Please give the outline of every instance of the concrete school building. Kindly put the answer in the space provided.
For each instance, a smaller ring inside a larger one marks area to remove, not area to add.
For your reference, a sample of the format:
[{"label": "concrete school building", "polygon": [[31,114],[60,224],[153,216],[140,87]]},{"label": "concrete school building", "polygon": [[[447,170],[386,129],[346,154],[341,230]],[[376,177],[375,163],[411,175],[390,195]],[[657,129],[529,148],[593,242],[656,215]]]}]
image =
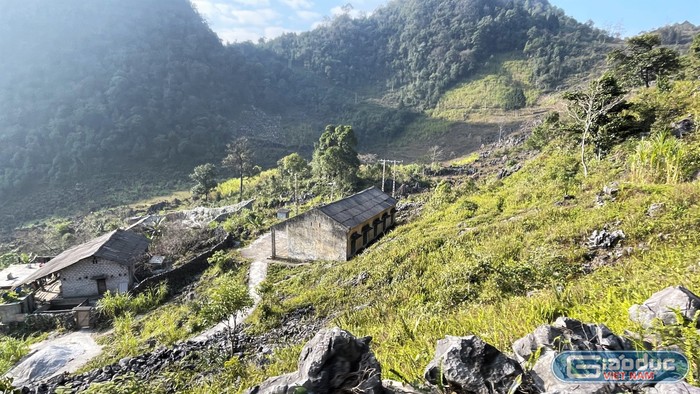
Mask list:
[{"label": "concrete school building", "polygon": [[[300,215],[273,226],[271,230],[272,258],[284,258],[303,261],[320,260],[347,261],[383,234],[395,224],[396,200],[375,187],[371,187],[347,198],[322,206],[314,208]],[[282,244],[277,244],[278,239]],[[281,232],[283,236],[278,236]]]}]

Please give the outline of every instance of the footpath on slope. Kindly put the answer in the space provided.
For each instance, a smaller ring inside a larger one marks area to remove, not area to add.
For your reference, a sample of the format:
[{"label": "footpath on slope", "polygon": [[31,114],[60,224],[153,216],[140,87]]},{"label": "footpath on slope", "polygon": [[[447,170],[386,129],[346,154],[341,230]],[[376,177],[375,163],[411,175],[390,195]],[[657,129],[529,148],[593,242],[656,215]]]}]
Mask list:
[{"label": "footpath on slope", "polygon": [[[271,242],[271,233],[268,232],[240,251],[243,258],[251,260],[248,279],[248,290],[250,295],[253,300],[253,306],[242,311],[235,315],[230,317],[229,323],[232,325],[241,323],[251,315],[259,303],[261,298],[257,291],[258,286],[266,279],[269,261]],[[226,324],[222,322],[197,336],[192,340],[199,341],[204,341],[209,337],[217,333],[225,330]]]},{"label": "footpath on slope", "polygon": [[21,387],[40,380],[44,380],[66,372],[71,373],[76,371],[89,361],[101,353],[103,347],[96,343],[93,337],[94,330],[82,330],[51,338],[31,346],[30,353],[26,356],[8,372],[7,376],[13,378],[13,386]]}]

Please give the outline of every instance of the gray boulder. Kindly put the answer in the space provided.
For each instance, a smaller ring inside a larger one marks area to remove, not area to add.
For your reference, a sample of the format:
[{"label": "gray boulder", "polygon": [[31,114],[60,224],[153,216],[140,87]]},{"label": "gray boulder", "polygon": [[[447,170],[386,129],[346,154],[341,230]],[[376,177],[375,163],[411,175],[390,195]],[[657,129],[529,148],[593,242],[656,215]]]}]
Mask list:
[{"label": "gray boulder", "polygon": [[358,339],[348,332],[337,328],[320,330],[314,338],[305,345],[300,356],[296,372],[268,379],[259,386],[250,389],[247,393],[274,394],[290,394],[298,392],[302,389],[309,393],[319,394],[345,392],[358,392],[370,394],[384,393],[381,380],[381,367],[369,347],[370,337]]},{"label": "gray boulder", "polygon": [[588,394],[602,394],[622,392],[623,389],[611,384],[576,384],[563,382],[556,378],[552,370],[553,362],[558,352],[549,350],[540,356],[530,372],[534,385],[539,392],[550,394]]},{"label": "gray boulder", "polygon": [[665,204],[663,203],[654,203],[652,204],[651,204],[647,211],[647,215],[650,217],[655,218],[660,216],[664,213],[665,209]]},{"label": "gray boulder", "polygon": [[614,247],[621,241],[625,238],[625,233],[621,230],[617,230],[610,232],[605,229],[599,231],[595,230],[588,239],[586,245],[590,250],[603,249],[609,249]]},{"label": "gray boulder", "polygon": [[687,289],[681,286],[666,288],[654,294],[641,305],[634,305],[629,308],[629,316],[631,320],[640,323],[643,327],[648,328],[652,326],[654,319],[658,319],[665,325],[670,325],[678,323],[674,310],[679,310],[682,316],[689,321],[693,320],[697,312],[700,308],[700,298]]},{"label": "gray boulder", "polygon": [[526,361],[542,347],[542,354],[549,350],[632,350],[633,346],[630,341],[611,332],[609,328],[601,324],[588,324],[566,317],[560,317],[551,325],[541,325],[533,332],[515,341],[513,345],[513,349],[517,359],[521,362]]},{"label": "gray boulder", "polygon": [[449,336],[438,341],[435,356],[426,368],[425,377],[429,383],[436,385],[440,382],[452,392],[459,394],[475,394],[507,393],[518,376],[523,375],[523,371],[518,362],[509,358],[494,347],[475,336],[460,337]]},{"label": "gray boulder", "polygon": [[410,386],[402,383],[391,380],[383,380],[383,386],[386,394],[421,394],[421,392]]},{"label": "gray boulder", "polygon": [[646,394],[700,394],[700,388],[692,386],[685,382],[678,382],[674,383],[658,383],[653,387],[646,388],[643,392]]}]

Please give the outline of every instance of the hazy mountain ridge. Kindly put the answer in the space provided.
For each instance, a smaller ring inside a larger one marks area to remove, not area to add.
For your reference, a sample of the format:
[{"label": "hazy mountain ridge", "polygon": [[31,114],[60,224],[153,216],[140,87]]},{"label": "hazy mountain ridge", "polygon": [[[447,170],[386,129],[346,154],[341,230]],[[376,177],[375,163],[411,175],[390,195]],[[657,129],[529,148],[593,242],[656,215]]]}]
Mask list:
[{"label": "hazy mountain ridge", "polygon": [[[326,123],[352,123],[362,146],[375,151],[388,150],[390,142],[401,135],[423,109],[433,106],[446,90],[483,68],[495,54],[516,51],[529,61],[537,86],[545,91],[570,74],[587,70],[602,57],[601,47],[607,39],[603,33],[574,21],[544,1],[507,2],[498,0],[453,1],[443,0],[392,2],[369,17],[353,19],[344,14],[312,32],[284,36],[261,45],[246,43],[224,46],[188,2],[157,0],[144,3],[134,0],[87,5],[76,1],[54,2],[14,1],[2,3],[0,52],[11,55],[0,58],[0,88],[5,94],[0,95],[0,193],[11,197],[5,207],[14,213],[22,210],[19,192],[45,189],[46,185],[62,189],[81,182],[86,190],[99,188],[91,181],[104,174],[152,172],[151,181],[179,179],[197,163],[220,160],[225,143],[241,133],[259,139],[258,147],[266,147],[269,141],[306,151]],[[278,147],[262,156],[272,164],[285,149]],[[259,130],[275,123],[274,130]],[[74,193],[78,201],[84,193]]]}]

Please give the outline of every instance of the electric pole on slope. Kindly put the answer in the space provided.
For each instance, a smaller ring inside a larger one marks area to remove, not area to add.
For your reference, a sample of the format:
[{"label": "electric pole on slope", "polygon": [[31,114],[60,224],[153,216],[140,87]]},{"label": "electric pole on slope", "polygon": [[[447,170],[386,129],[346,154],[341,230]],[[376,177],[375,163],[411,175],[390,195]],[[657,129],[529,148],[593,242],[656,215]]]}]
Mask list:
[{"label": "electric pole on slope", "polygon": [[396,196],[395,195],[396,177],[396,165],[404,162],[403,161],[383,159],[379,160],[383,164],[382,179],[382,191],[385,192],[385,182],[386,164],[389,163],[393,166],[391,168],[392,174],[392,197]]}]

